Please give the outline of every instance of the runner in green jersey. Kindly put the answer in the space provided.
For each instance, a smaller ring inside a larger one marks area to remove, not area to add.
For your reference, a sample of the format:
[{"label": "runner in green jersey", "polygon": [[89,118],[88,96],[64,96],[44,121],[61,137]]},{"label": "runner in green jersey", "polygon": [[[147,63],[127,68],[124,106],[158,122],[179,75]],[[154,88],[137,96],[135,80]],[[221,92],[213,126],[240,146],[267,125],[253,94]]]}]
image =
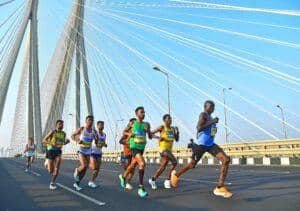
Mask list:
[{"label": "runner in green jersey", "polygon": [[146,136],[148,133],[148,138],[152,139],[152,136],[149,123],[143,121],[145,117],[145,111],[143,107],[140,107],[136,108],[135,112],[137,119],[133,122],[131,126],[131,130],[125,133],[129,137],[130,137],[129,143],[131,151],[132,156],[132,160],[130,164],[123,175],[119,175],[120,182],[123,189],[126,185],[126,180],[137,164],[138,164],[139,168],[139,184],[138,195],[143,198],[144,197],[148,195],[144,188],[143,182],[144,174],[145,162],[143,156],[143,155],[147,140]]}]

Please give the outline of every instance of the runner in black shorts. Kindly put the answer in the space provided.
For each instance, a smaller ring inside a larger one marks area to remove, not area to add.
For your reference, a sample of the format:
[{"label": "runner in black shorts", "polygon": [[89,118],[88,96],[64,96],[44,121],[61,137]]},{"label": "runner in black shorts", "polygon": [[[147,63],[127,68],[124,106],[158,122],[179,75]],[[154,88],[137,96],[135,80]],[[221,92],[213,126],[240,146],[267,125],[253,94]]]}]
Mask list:
[{"label": "runner in black shorts", "polygon": [[206,101],[204,104],[204,112],[201,113],[199,119],[197,126],[197,138],[194,142],[192,148],[193,153],[191,158],[191,162],[186,165],[180,169],[177,173],[174,171],[171,178],[172,185],[175,187],[177,186],[179,181],[179,177],[184,173],[190,169],[194,168],[205,152],[209,153],[218,159],[222,163],[220,176],[219,181],[217,186],[213,192],[215,195],[222,196],[228,198],[232,196],[232,193],[224,186],[224,182],[227,175],[228,167],[229,167],[230,159],[222,149],[218,145],[214,143],[214,138],[217,131],[217,124],[219,119],[216,117],[212,119],[211,115],[214,111],[215,106],[213,101]]},{"label": "runner in black shorts", "polygon": [[61,160],[62,149],[63,145],[68,144],[70,140],[66,139],[66,134],[63,130],[63,120],[57,120],[55,129],[48,134],[43,140],[43,144],[47,145],[46,157],[47,159],[47,166],[48,170],[51,175],[51,179],[49,187],[51,191],[57,189],[57,187],[55,183],[60,168]]}]

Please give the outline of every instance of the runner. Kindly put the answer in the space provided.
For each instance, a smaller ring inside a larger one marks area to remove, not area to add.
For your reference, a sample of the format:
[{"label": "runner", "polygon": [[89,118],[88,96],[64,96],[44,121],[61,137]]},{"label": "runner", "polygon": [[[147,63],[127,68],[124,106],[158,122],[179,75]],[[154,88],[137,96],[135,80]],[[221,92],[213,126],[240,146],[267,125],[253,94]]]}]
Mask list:
[{"label": "runner", "polygon": [[137,119],[133,123],[130,131],[128,132],[123,133],[129,137],[130,137],[129,143],[131,151],[132,156],[132,160],[130,164],[123,175],[119,175],[120,182],[122,187],[125,189],[129,174],[133,171],[137,163],[139,167],[139,182],[138,195],[143,198],[144,197],[148,195],[148,194],[145,190],[143,183],[145,164],[144,157],[143,159],[143,154],[146,144],[146,134],[148,134],[148,138],[152,139],[152,136],[149,123],[143,121],[145,117],[145,112],[144,107],[140,107],[136,108],[135,112]]},{"label": "runner", "polygon": [[227,175],[228,167],[229,167],[230,159],[225,153],[218,145],[214,143],[214,138],[217,131],[216,125],[219,119],[216,117],[212,119],[211,115],[214,111],[215,106],[213,101],[206,101],[204,104],[204,112],[201,113],[199,119],[197,126],[197,138],[193,145],[192,152],[193,152],[191,160],[187,165],[180,169],[177,173],[173,170],[171,180],[173,186],[177,187],[179,181],[179,177],[184,173],[190,169],[194,169],[197,163],[205,152],[208,152],[218,159],[222,163],[220,176],[217,187],[214,189],[213,193],[218,196],[222,196],[228,198],[232,196],[232,193],[225,187],[224,182]]},{"label": "runner", "polygon": [[26,159],[25,170],[25,172],[29,172],[31,168],[31,165],[34,161],[34,155],[36,147],[34,143],[33,138],[29,138],[28,141],[28,142],[25,146],[24,154]]},{"label": "runner", "polygon": [[90,161],[90,168],[93,170],[92,177],[88,184],[89,187],[94,188],[98,187],[98,186],[95,182],[95,180],[97,177],[100,169],[102,157],[102,147],[107,147],[106,140],[106,134],[103,132],[104,128],[104,123],[103,121],[99,121],[97,122],[97,126],[98,132],[97,130],[98,138],[98,142],[96,145],[95,141],[92,146]]},{"label": "runner", "polygon": [[77,130],[73,132],[72,137],[71,135],[72,139],[73,140],[79,144],[79,148],[78,153],[80,165],[76,168],[75,167],[74,176],[75,182],[72,186],[78,191],[82,190],[82,187],[79,186],[80,182],[83,178],[89,165],[89,163],[91,152],[91,148],[93,140],[95,140],[95,143],[98,144],[98,136],[96,131],[93,127],[93,124],[94,120],[93,116],[89,115],[88,117],[87,115],[85,122],[85,126],[83,127],[78,128]]},{"label": "runner", "polygon": [[[179,132],[177,127],[173,127],[171,126],[172,122],[172,118],[171,118],[170,114],[165,114],[163,117],[164,125],[159,126],[159,127],[152,132],[152,135],[159,139],[159,146],[161,157],[161,163],[159,169],[158,169],[153,177],[149,179],[149,183],[154,190],[157,189],[156,181],[158,177],[162,174],[170,160],[171,164],[169,169],[167,173],[167,178],[164,183],[164,187],[167,189],[171,189],[171,181],[170,183],[171,175],[172,171],[174,170],[177,164],[177,161],[172,152],[173,144],[174,140],[177,141],[179,140]],[[160,137],[156,137],[155,134],[159,132],[160,133]]]},{"label": "runner", "polygon": [[[120,139],[119,143],[123,145],[123,153],[125,157],[125,163],[124,168],[125,172],[126,170],[130,164],[132,159],[132,156],[130,148],[129,143],[130,136],[127,136],[126,134],[131,131],[134,121],[136,121],[136,118],[131,118],[126,128],[124,129],[122,138]],[[130,182],[134,174],[135,166],[134,169],[133,167],[129,173],[128,172],[127,181],[125,187],[126,189],[131,190],[133,189],[132,184],[131,186]],[[122,177],[122,175],[120,175],[118,176]]]},{"label": "runner", "polygon": [[51,179],[49,187],[50,190],[54,190],[57,189],[55,182],[59,172],[61,161],[62,147],[70,142],[67,138],[66,140],[66,134],[63,130],[64,123],[63,120],[57,120],[56,123],[55,129],[48,134],[43,140],[43,145],[44,143],[47,147],[46,155],[47,163],[47,168],[49,172],[51,175]]}]

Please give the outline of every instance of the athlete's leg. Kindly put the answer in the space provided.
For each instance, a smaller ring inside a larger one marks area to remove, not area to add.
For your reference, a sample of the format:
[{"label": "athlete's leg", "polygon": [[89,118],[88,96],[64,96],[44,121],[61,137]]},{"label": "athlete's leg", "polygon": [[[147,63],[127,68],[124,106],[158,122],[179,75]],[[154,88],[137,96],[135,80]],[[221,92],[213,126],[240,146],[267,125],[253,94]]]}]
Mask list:
[{"label": "athlete's leg", "polygon": [[226,153],[222,151],[217,154],[216,153],[216,157],[220,162],[221,160],[222,165],[221,166],[221,170],[218,183],[218,187],[223,187],[224,185],[224,184],[227,174],[230,162],[230,157],[225,154]]},{"label": "athlete's leg", "polygon": [[90,156],[82,154],[83,153],[79,153],[79,160],[80,164],[78,168],[77,166],[77,170],[79,177],[79,181],[77,182],[80,182],[84,176],[88,167],[89,163],[89,158]]},{"label": "athlete's leg", "polygon": [[176,168],[177,164],[177,161],[173,154],[171,153],[172,152],[168,153],[168,159],[171,163],[167,173],[167,180],[170,180],[171,179],[171,175],[172,171]]},{"label": "athlete's leg", "polygon": [[32,157],[27,156],[26,158],[26,162],[25,166],[26,164],[26,169],[29,169],[30,163],[30,158]]},{"label": "athlete's leg", "polygon": [[91,162],[89,163],[93,163],[92,168],[91,168],[93,171],[91,181],[94,182],[98,175],[101,162],[101,158],[99,157],[95,158],[91,157],[90,160]]},{"label": "athlete's leg", "polygon": [[133,173],[136,166],[137,162],[136,158],[132,158],[130,163],[123,175],[124,178],[128,179],[129,178],[129,174],[130,175]]},{"label": "athlete's leg", "polygon": [[168,163],[168,158],[167,154],[163,154],[161,158],[161,163],[159,168],[156,172],[154,176],[152,177],[152,181],[154,181],[162,174],[166,167]]},{"label": "athlete's leg", "polygon": [[54,170],[54,159],[48,159],[48,163],[47,168],[48,168],[48,172],[52,175]]},{"label": "athlete's leg", "polygon": [[57,156],[54,161],[53,164],[54,162],[53,168],[54,166],[51,179],[51,183],[55,183],[57,177],[59,172],[61,161],[61,159],[62,161],[61,156]]},{"label": "athlete's leg", "polygon": [[139,154],[136,154],[135,159],[138,165],[139,169],[139,186],[142,187],[143,187],[143,180],[144,176],[145,162],[143,156],[141,153],[137,153]]}]

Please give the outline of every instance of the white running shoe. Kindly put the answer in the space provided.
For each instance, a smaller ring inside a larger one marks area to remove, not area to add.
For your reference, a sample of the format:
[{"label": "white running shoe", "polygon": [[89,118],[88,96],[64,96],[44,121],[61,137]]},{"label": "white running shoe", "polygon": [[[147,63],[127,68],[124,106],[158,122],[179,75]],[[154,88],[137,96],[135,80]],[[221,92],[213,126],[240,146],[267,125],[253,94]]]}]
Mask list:
[{"label": "white running shoe", "polygon": [[153,178],[150,178],[149,181],[148,181],[151,186],[153,190],[156,190],[157,188],[156,182],[151,179]]},{"label": "white running shoe", "polygon": [[92,188],[97,188],[99,186],[92,181],[89,181],[88,184],[89,187]]},{"label": "white running shoe", "polygon": [[76,183],[74,183],[73,186],[74,187],[76,191],[79,191],[83,189]]},{"label": "white running shoe", "polygon": [[132,190],[133,188],[131,184],[130,183],[126,183],[125,188],[129,190]]},{"label": "white running shoe", "polygon": [[54,183],[50,183],[49,188],[51,190],[56,190],[57,188],[56,184]]},{"label": "white running shoe", "polygon": [[169,180],[165,180],[164,182],[164,186],[166,189],[170,189],[171,187],[171,181]]},{"label": "white running shoe", "polygon": [[79,176],[78,173],[77,168],[75,168],[73,176],[75,181],[78,182],[79,182],[80,178],[79,180]]}]

